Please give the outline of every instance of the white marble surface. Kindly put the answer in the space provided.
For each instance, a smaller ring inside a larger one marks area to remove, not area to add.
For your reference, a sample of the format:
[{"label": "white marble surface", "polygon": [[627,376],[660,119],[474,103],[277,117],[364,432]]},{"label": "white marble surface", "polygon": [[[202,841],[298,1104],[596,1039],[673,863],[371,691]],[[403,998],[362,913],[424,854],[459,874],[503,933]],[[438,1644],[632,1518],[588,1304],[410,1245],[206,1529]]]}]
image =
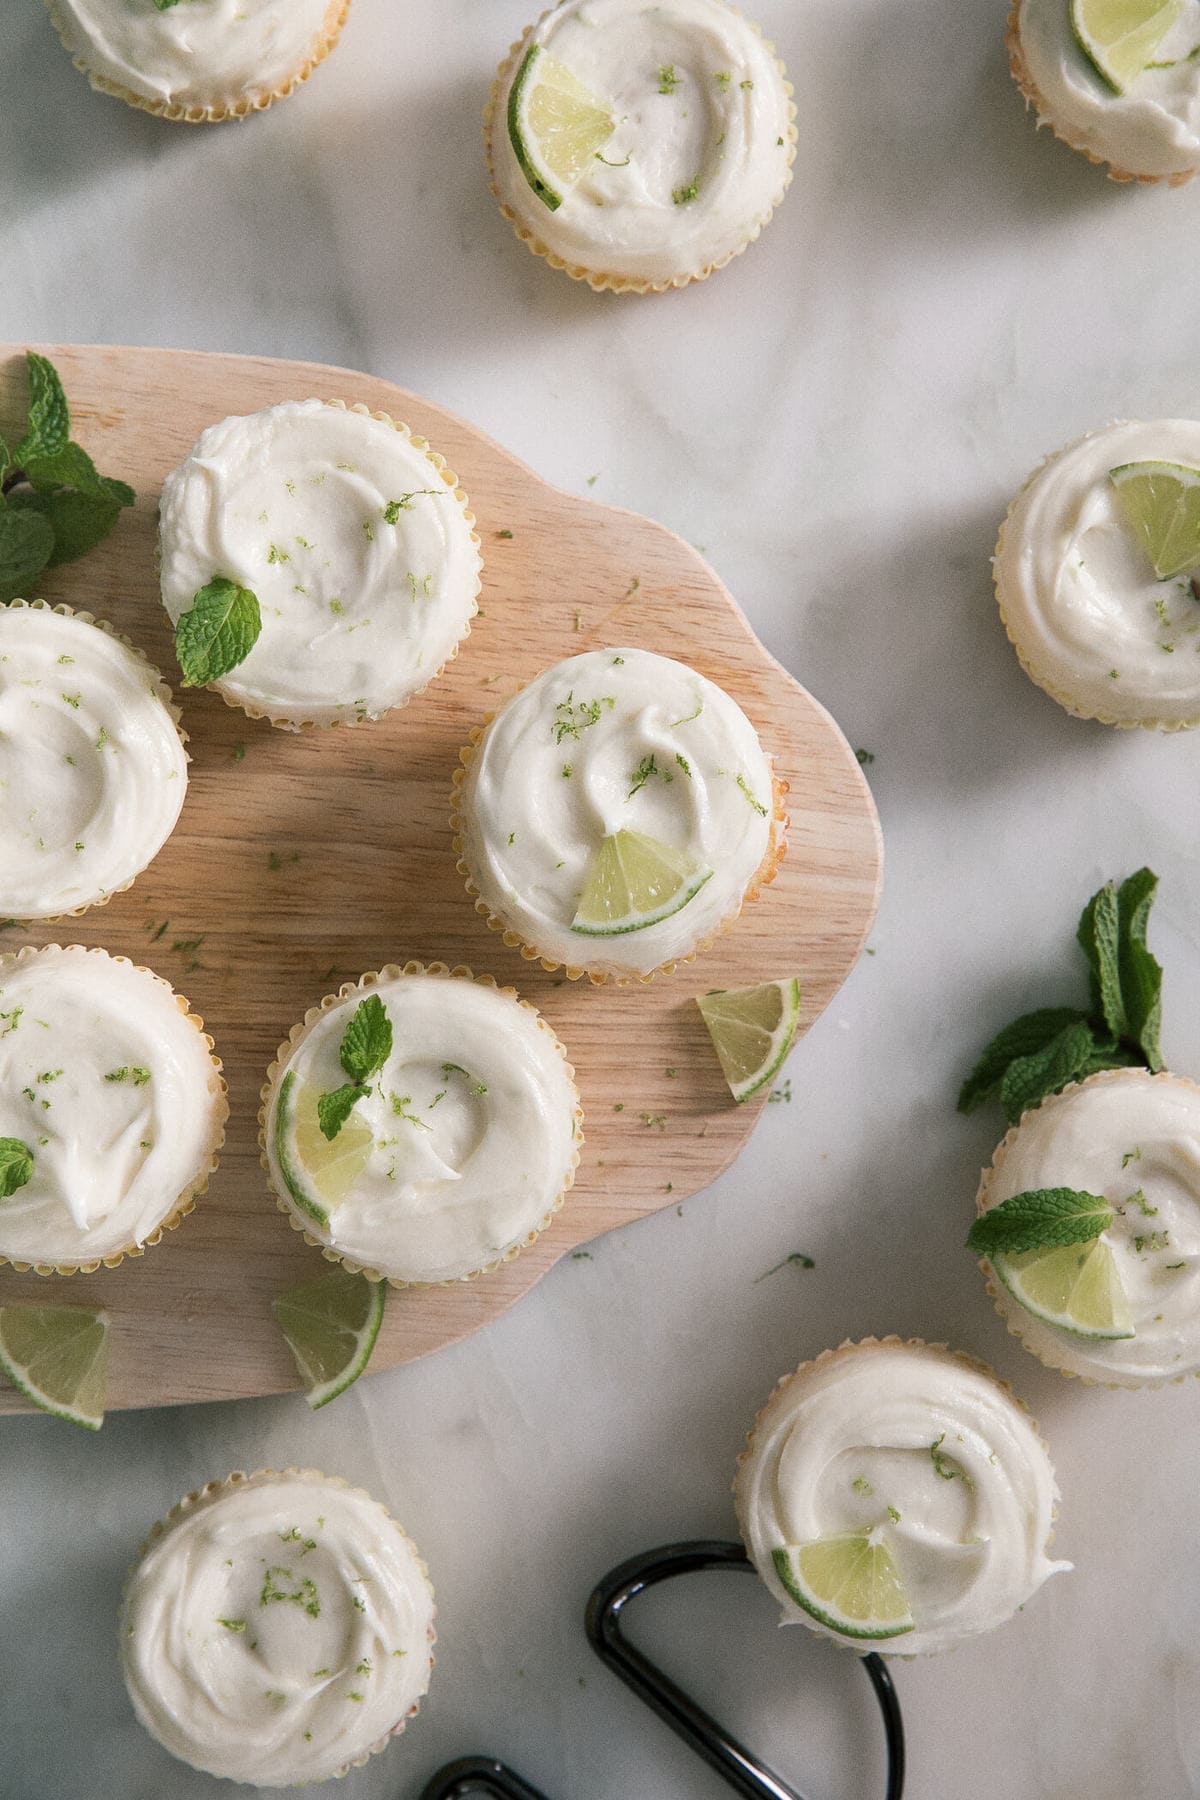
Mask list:
[{"label": "white marble surface", "polygon": [[[732,1531],[731,1470],[745,1427],[780,1371],[845,1336],[892,1330],[948,1341],[990,1359],[1040,1414],[1065,1494],[1057,1547],[1077,1563],[1005,1630],[945,1659],[897,1667],[911,1744],[911,1800],[1180,1800],[1200,1793],[1197,1388],[1118,1396],[1043,1371],[1002,1331],[961,1241],[998,1115],[955,1116],[955,1085],[984,1037],[1021,1007],[1080,992],[1075,914],[1099,881],[1150,860],[1164,880],[1151,935],[1167,969],[1165,1049],[1173,1067],[1200,1073],[1200,950],[1196,833],[1200,738],[1115,733],[1068,719],[1024,680],[996,622],[987,559],[1008,496],[1041,454],[1110,416],[1200,413],[1199,190],[1120,189],[1032,127],[1006,74],[1001,0],[760,0],[757,10],[797,78],[801,147],[794,190],[759,246],[704,287],[655,301],[600,299],[530,259],[495,212],[482,179],[478,118],[493,65],[527,19],[526,0],[355,0],[343,44],[302,95],[251,123],[202,132],[156,122],[91,93],[57,46],[39,0],[6,0],[0,12],[0,338],[125,341],[304,356],[371,369],[463,412],[560,484],[658,516],[704,547],[770,646],[870,751],[889,857],[873,950],[791,1062],[792,1104],[771,1106],[743,1159],[712,1191],[571,1259],[490,1332],[423,1364],[374,1377],[316,1418],[298,1398],[112,1417],[94,1441],[46,1419],[0,1419],[0,1787],[6,1800],[200,1800],[223,1790],[169,1760],[134,1724],[117,1675],[111,1620],[122,1573],[147,1524],[185,1490],[237,1466],[299,1461],[346,1474],[387,1500],[425,1550],[439,1591],[442,1640],[432,1696],[403,1741],[334,1791],[347,1800],[411,1800],[440,1761],[476,1748],[504,1755],[556,1800],[713,1800],[726,1790],[594,1661],[580,1631],[588,1587],[614,1561],[659,1541]],[[778,1638],[765,1591],[713,1578],[647,1605],[641,1631],[812,1800],[873,1800],[882,1788],[867,1688],[850,1660],[799,1630]],[[762,1273],[797,1248],[817,1269]]]}]

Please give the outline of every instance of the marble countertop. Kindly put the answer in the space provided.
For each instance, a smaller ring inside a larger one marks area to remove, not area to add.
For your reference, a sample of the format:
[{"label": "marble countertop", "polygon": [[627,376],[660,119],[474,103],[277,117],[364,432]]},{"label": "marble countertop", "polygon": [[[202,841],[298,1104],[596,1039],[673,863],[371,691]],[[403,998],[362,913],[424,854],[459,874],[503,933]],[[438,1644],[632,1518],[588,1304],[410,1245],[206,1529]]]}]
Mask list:
[{"label": "marble countertop", "polygon": [[[226,1790],[169,1759],[134,1723],[117,1673],[112,1616],[123,1573],[147,1526],[187,1490],[235,1468],[299,1462],[343,1474],[384,1498],[423,1548],[439,1593],[441,1643],[432,1695],[402,1741],[334,1789],[340,1800],[412,1800],[440,1762],[476,1749],[504,1756],[555,1800],[715,1800],[728,1791],[594,1660],[581,1633],[587,1591],[610,1564],[659,1542],[734,1532],[729,1480],[745,1430],[779,1373],[844,1337],[892,1331],[948,1342],[990,1360],[1040,1416],[1064,1492],[1056,1549],[1075,1563],[1006,1628],[946,1658],[895,1666],[909,1733],[912,1800],[1109,1800],[1200,1795],[1197,1389],[1114,1395],[1048,1373],[1004,1333],[961,1240],[999,1115],[956,1116],[953,1094],[984,1037],[1020,1009],[1080,990],[1074,919],[1099,882],[1150,861],[1163,879],[1151,937],[1166,968],[1165,1052],[1172,1067],[1200,1073],[1200,945],[1196,824],[1200,737],[1120,733],[1071,720],[1025,681],[997,621],[987,560],[1008,498],[1043,453],[1118,415],[1200,414],[1200,314],[1194,286],[1200,189],[1119,188],[1033,127],[1006,73],[1002,0],[759,0],[754,8],[796,79],[800,143],[794,188],[759,245],[708,284],[657,300],[597,298],[526,255],[489,199],[478,121],[493,65],[529,18],[529,0],[355,0],[341,46],[300,95],[250,123],[198,131],[159,122],[92,93],[58,46],[40,0],[8,0],[0,13],[0,339],[157,344],[315,358],[391,377],[470,418],[558,484],[658,517],[703,549],[773,651],[868,751],[887,847],[884,899],[868,955],[790,1062],[791,1103],[769,1106],[745,1155],[711,1191],[568,1259],[499,1325],[423,1363],[373,1377],[315,1417],[299,1398],[111,1416],[95,1440],[43,1418],[0,1419],[0,1732],[5,1800],[203,1800]],[[644,1603],[636,1634],[812,1800],[872,1800],[883,1788],[871,1702],[853,1662],[801,1630],[778,1635],[765,1589],[706,1578]],[[817,1266],[765,1272],[799,1249]]]}]

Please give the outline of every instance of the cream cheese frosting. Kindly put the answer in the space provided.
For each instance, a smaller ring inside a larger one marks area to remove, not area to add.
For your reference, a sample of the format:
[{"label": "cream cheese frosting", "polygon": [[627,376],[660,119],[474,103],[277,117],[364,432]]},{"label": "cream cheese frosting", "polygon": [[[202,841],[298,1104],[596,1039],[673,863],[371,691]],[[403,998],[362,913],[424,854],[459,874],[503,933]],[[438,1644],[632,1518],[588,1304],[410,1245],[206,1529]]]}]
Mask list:
[{"label": "cream cheese frosting", "polygon": [[891,1553],[909,1601],[915,1628],[875,1646],[909,1655],[940,1651],[1005,1622],[1053,1574],[1071,1566],[1046,1557],[1058,1496],[1052,1467],[1032,1421],[995,1378],[974,1362],[938,1347],[887,1340],[844,1347],[804,1366],[783,1381],[757,1421],[734,1487],[748,1555],[783,1609],[783,1623],[799,1622],[862,1651],[862,1640],[844,1636],[816,1620],[790,1597],[774,1569],[773,1551],[845,1532],[877,1532]]},{"label": "cream cheese frosting", "polygon": [[130,883],[161,849],[177,822],[187,787],[187,759],[168,690],[144,657],[88,617],[16,603],[0,610],[0,915],[26,920],[50,918],[101,901]]},{"label": "cream cheese frosting", "polygon": [[228,1109],[209,1041],[165,980],[103,951],[53,946],[0,958],[0,1137],[21,1141],[32,1154],[33,1172],[29,1182],[0,1203],[0,1257],[13,1262],[76,1268],[141,1247],[167,1222],[173,1222],[207,1180]]},{"label": "cream cheese frosting", "polygon": [[[490,151],[496,190],[520,223],[569,266],[657,283],[701,275],[731,257],[756,235],[787,187],[795,140],[789,87],[772,51],[755,28],[723,0],[567,0],[533,26],[498,91],[490,125]],[[552,211],[530,187],[509,139],[507,95],[530,45],[548,52],[613,112],[617,126],[599,156]]]},{"label": "cream cheese frosting", "polygon": [[1006,627],[1032,678],[1075,711],[1112,722],[1181,725],[1200,721],[1200,605],[1186,577],[1161,582],[1120,513],[1109,470],[1134,461],[1166,461],[1200,469],[1200,421],[1121,422],[1081,439],[1047,461],[1018,496],[1003,527],[995,561],[997,592]]},{"label": "cream cheese frosting", "polygon": [[186,109],[226,108],[244,97],[261,102],[301,76],[338,24],[345,0],[182,0],[160,12],[152,0],[49,0],[50,8],[66,46],[88,72],[140,99]]},{"label": "cream cheese frosting", "polygon": [[[463,868],[483,899],[538,955],[569,967],[642,976],[691,952],[733,916],[777,838],[771,766],[748,719],[731,697],[694,669],[655,653],[626,647],[585,653],[554,665],[511,699],[492,721],[468,762],[460,794]],[[629,829],[683,852],[712,875],[680,910],[654,925],[605,939],[571,930],[588,872],[603,837]]]},{"label": "cream cheese frosting", "polygon": [[993,1284],[997,1303],[1020,1337],[1042,1361],[1067,1372],[1118,1385],[1158,1385],[1200,1371],[1200,1088],[1181,1078],[1136,1069],[1097,1074],[1028,1112],[1004,1142],[981,1187],[980,1210],[987,1210],[1018,1193],[1050,1187],[1067,1187],[1104,1197],[1114,1211],[1113,1223],[1105,1233],[1130,1309],[1135,1336],[1121,1339],[1088,1339],[1033,1318],[998,1280]]},{"label": "cream cheese frosting", "polygon": [[229,700],[280,725],[327,724],[379,715],[418,694],[455,652],[476,610],[480,564],[471,516],[444,465],[401,428],[360,408],[313,400],[285,403],[255,414],[231,417],[209,428],[164,485],[159,515],[163,603],[175,624],[215,575],[235,581],[258,596],[262,633],[244,660],[214,685]]},{"label": "cream cheese frosting", "polygon": [[182,1503],[151,1539],[130,1577],[121,1607],[120,1647],[126,1684],[139,1721],[172,1754],[208,1773],[269,1788],[320,1781],[365,1758],[411,1715],[430,1684],[434,1612],[432,1588],[414,1546],[380,1505],[363,1492],[309,1470],[229,1478]]},{"label": "cream cheese frosting", "polygon": [[1184,0],[1182,11],[1154,53],[1153,65],[1144,70],[1121,95],[1112,91],[1077,45],[1071,25],[1070,0],[1020,0],[1017,16],[1018,46],[1038,101],[1039,114],[1074,145],[1126,175],[1160,178],[1194,173],[1200,166],[1200,15],[1200,0]]},{"label": "cream cheese frosting", "polygon": [[[403,1284],[453,1281],[481,1272],[516,1250],[545,1224],[573,1180],[582,1134],[572,1072],[557,1038],[533,1008],[487,982],[415,968],[410,972],[388,971],[324,1009],[283,1057],[269,1102],[265,1136],[275,1186],[308,1232],[350,1262]],[[347,1026],[367,992],[379,996],[392,1027],[392,1051],[350,1116],[356,1130],[366,1123],[373,1137],[364,1166],[322,1225],[297,1199],[279,1152],[289,1153],[279,1120],[304,1111],[304,1091],[331,1092],[347,1082],[338,1054]]]}]

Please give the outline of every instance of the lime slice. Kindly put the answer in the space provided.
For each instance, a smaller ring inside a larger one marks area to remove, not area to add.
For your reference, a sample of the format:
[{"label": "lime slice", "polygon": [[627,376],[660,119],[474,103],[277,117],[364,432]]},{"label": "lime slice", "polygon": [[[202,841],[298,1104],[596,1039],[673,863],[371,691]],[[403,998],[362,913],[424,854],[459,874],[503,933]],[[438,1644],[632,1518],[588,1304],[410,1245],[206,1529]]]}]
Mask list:
[{"label": "lime slice", "polygon": [[997,1275],[1022,1306],[1036,1318],[1078,1336],[1096,1339],[1131,1338],[1135,1333],[1127,1301],[1110,1245],[1101,1237],[1085,1243],[994,1256],[990,1259]]},{"label": "lime slice", "polygon": [[794,1041],[799,1021],[800,983],[796,977],[745,988],[717,991],[696,998],[734,1099],[740,1103],[754,1095],[777,1073]]},{"label": "lime slice", "polygon": [[299,1208],[323,1226],[365,1168],[373,1143],[371,1129],[356,1112],[352,1112],[333,1140],[326,1139],[319,1125],[317,1105],[321,1089],[313,1082],[298,1083],[295,1071],[288,1071],[281,1084],[275,1118],[274,1144],[280,1171],[291,1196]]},{"label": "lime slice", "polygon": [[38,1408],[95,1432],[103,1424],[108,1352],[108,1317],[100,1310],[78,1307],[38,1307],[12,1303],[0,1308],[0,1369],[20,1392]]},{"label": "lime slice", "polygon": [[1077,44],[1110,88],[1119,95],[1145,70],[1161,41],[1183,11],[1183,0],[1071,0],[1071,23]]},{"label": "lime slice", "polygon": [[658,923],[682,909],[711,877],[713,870],[700,867],[690,856],[642,833],[623,829],[603,839],[593,859],[571,928],[582,935],[605,937],[636,932]]},{"label": "lime slice", "polygon": [[319,1278],[289,1290],[271,1304],[306,1387],[309,1407],[317,1409],[343,1393],[364,1372],[377,1339],[384,1312],[387,1284],[338,1268]]},{"label": "lime slice", "polygon": [[913,1630],[914,1622],[896,1565],[885,1543],[877,1536],[877,1530],[867,1533],[845,1532],[814,1540],[802,1546],[778,1547],[771,1553],[775,1571],[790,1597],[820,1623],[848,1637],[884,1640]]},{"label": "lime slice", "polygon": [[576,183],[609,139],[617,125],[611,110],[562,64],[536,44],[527,53],[510,91],[507,117],[509,137],[520,167],[531,188],[551,211],[561,206],[564,192]]},{"label": "lime slice", "polygon": [[1200,562],[1200,470],[1171,463],[1139,462],[1120,466],[1108,472],[1123,516],[1161,580],[1180,575]]}]

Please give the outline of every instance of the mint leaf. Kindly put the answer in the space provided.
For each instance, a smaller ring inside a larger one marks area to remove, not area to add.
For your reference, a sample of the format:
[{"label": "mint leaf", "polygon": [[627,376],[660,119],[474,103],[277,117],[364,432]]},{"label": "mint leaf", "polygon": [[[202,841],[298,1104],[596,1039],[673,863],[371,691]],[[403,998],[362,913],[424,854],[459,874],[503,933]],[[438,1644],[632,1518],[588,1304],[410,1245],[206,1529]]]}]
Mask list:
[{"label": "mint leaf", "polygon": [[319,1095],[317,1104],[318,1122],[322,1133],[329,1142],[335,1139],[357,1102],[367,1090],[360,1083],[353,1083]]},{"label": "mint leaf", "polygon": [[960,1092],[957,1105],[961,1112],[970,1112],[988,1099],[999,1085],[1010,1063],[1017,1059],[1042,1051],[1070,1025],[1085,1022],[1087,1016],[1077,1009],[1049,1008],[1035,1011],[1022,1016],[1006,1027],[988,1044]]},{"label": "mint leaf", "polygon": [[8,446],[2,435],[0,435],[0,484],[2,484],[12,465],[12,457]]},{"label": "mint leaf", "polygon": [[53,365],[46,358],[29,351],[27,357],[30,396],[26,433],[14,452],[13,461],[23,468],[31,458],[53,457],[65,450],[70,440],[70,414],[61,381]]},{"label": "mint leaf", "polygon": [[177,4],[179,0],[152,0],[152,2],[159,11],[163,11],[168,10]]},{"label": "mint leaf", "polygon": [[32,1150],[22,1141],[4,1136],[0,1141],[0,1199],[8,1198],[29,1182],[32,1176],[34,1163]]},{"label": "mint leaf", "polygon": [[1015,1059],[1006,1070],[1000,1085],[1000,1099],[1009,1123],[1016,1124],[1024,1112],[1069,1083],[1081,1070],[1094,1050],[1095,1042],[1091,1025],[1085,1020],[1065,1027],[1039,1052]]},{"label": "mint leaf", "polygon": [[256,595],[219,575],[196,593],[191,610],[181,616],[176,627],[176,651],[186,687],[201,686],[220,678],[242,663],[261,633],[261,612]]},{"label": "mint leaf", "polygon": [[1106,1200],[1089,1193],[1064,1187],[1024,1191],[1007,1199],[978,1218],[967,1235],[967,1246],[978,1255],[1010,1254],[1087,1242],[1096,1238],[1113,1223],[1113,1214]]},{"label": "mint leaf", "polygon": [[392,1049],[393,1037],[392,1026],[385,1007],[377,994],[371,994],[359,1004],[345,1031],[340,1048],[340,1059],[343,1069],[356,1082],[364,1082],[383,1067]]},{"label": "mint leaf", "polygon": [[48,520],[36,513],[5,505],[0,510],[0,604],[18,597],[30,597],[28,590],[49,561],[54,549],[54,531]]},{"label": "mint leaf", "polygon": [[63,488],[71,488],[90,495],[115,501],[122,506],[132,506],[136,497],[134,491],[124,482],[100,475],[88,453],[72,441],[54,455],[26,457],[22,466],[27,479],[36,490],[48,492]]},{"label": "mint leaf", "polygon": [[71,491],[41,493],[20,489],[9,495],[8,504],[11,508],[39,513],[50,524],[53,534],[53,549],[46,566],[55,567],[82,556],[108,535],[120,514],[121,504],[114,499]]},{"label": "mint leaf", "polygon": [[1119,921],[1117,891],[1110,881],[1089,900],[1079,922],[1077,938],[1089,962],[1093,1011],[1100,1016],[1115,1040],[1124,1037],[1127,1029],[1118,962]]},{"label": "mint leaf", "polygon": [[1142,1052],[1147,1067],[1153,1072],[1162,1069],[1163,1061],[1160,1047],[1162,968],[1146,945],[1147,919],[1158,887],[1158,878],[1148,867],[1143,867],[1122,884],[1116,895],[1119,920],[1118,957],[1121,989],[1127,1022],[1126,1035]]}]

